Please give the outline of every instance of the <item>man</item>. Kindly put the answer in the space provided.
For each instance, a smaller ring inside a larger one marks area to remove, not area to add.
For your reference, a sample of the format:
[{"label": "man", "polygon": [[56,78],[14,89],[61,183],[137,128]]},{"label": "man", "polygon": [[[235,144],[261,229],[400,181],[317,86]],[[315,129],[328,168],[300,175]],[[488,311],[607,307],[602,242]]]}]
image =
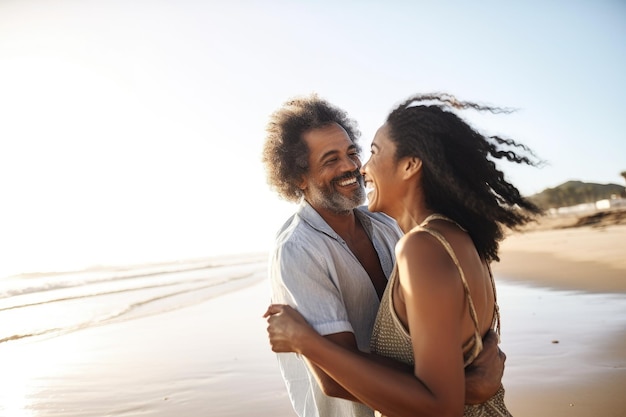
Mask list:
[{"label": "man", "polygon": [[[309,97],[291,100],[271,116],[263,156],[269,184],[284,199],[299,203],[299,208],[278,232],[270,260],[270,276],[272,288],[272,302],[288,304],[296,308],[318,332],[333,342],[351,350],[368,352],[370,338],[379,303],[394,262],[394,247],[402,233],[394,221],[383,213],[371,213],[362,205],[365,200],[357,140],[359,135],[356,125],[344,112],[313,94]],[[353,397],[318,368],[293,353],[278,354],[279,365],[293,406],[299,417],[349,417],[374,416],[371,409],[355,401]],[[504,365],[504,354],[497,369],[480,368],[467,374],[467,403],[486,401],[498,389]],[[490,360],[499,353],[495,341],[486,341],[485,355]]]}]

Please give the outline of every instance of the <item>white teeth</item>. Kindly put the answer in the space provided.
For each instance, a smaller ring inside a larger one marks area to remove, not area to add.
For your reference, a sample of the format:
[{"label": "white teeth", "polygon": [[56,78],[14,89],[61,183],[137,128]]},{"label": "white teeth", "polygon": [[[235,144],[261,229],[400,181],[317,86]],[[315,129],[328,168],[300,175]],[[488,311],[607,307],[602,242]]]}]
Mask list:
[{"label": "white teeth", "polygon": [[341,186],[345,186],[350,185],[356,183],[356,178],[353,177],[353,178],[343,181],[337,183]]}]

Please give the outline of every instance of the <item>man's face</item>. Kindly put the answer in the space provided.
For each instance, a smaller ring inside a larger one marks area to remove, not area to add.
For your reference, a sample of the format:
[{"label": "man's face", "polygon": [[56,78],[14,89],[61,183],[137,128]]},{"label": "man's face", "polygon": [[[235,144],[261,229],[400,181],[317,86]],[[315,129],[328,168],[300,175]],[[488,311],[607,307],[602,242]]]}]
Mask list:
[{"label": "man's face", "polygon": [[320,128],[311,130],[303,134],[303,138],[309,149],[309,172],[303,176],[300,186],[306,199],[317,210],[323,209],[340,214],[354,209],[365,202],[365,195],[362,178],[360,174],[361,161],[358,156],[356,146],[342,127],[337,124],[333,124]]}]

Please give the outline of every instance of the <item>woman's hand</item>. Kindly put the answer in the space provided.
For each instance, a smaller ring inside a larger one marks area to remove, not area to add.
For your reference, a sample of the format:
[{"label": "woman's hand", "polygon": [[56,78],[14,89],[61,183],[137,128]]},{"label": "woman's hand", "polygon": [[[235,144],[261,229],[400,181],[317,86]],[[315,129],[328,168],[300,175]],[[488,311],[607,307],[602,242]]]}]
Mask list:
[{"label": "woman's hand", "polygon": [[306,321],[300,313],[288,305],[272,304],[262,317],[267,318],[268,325],[267,330],[271,347],[274,352],[288,352],[303,353],[302,350],[306,344],[306,339],[312,335],[318,335],[315,331]]}]

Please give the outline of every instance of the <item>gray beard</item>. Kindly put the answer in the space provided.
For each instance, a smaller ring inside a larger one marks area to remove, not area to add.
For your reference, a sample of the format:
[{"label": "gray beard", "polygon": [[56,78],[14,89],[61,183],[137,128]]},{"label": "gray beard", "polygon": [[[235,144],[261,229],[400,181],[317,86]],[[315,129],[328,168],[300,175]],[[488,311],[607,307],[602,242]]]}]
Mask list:
[{"label": "gray beard", "polygon": [[361,178],[357,179],[361,185],[349,198],[329,187],[312,188],[308,198],[310,205],[321,207],[337,214],[343,214],[352,210],[365,203],[365,190]]}]

